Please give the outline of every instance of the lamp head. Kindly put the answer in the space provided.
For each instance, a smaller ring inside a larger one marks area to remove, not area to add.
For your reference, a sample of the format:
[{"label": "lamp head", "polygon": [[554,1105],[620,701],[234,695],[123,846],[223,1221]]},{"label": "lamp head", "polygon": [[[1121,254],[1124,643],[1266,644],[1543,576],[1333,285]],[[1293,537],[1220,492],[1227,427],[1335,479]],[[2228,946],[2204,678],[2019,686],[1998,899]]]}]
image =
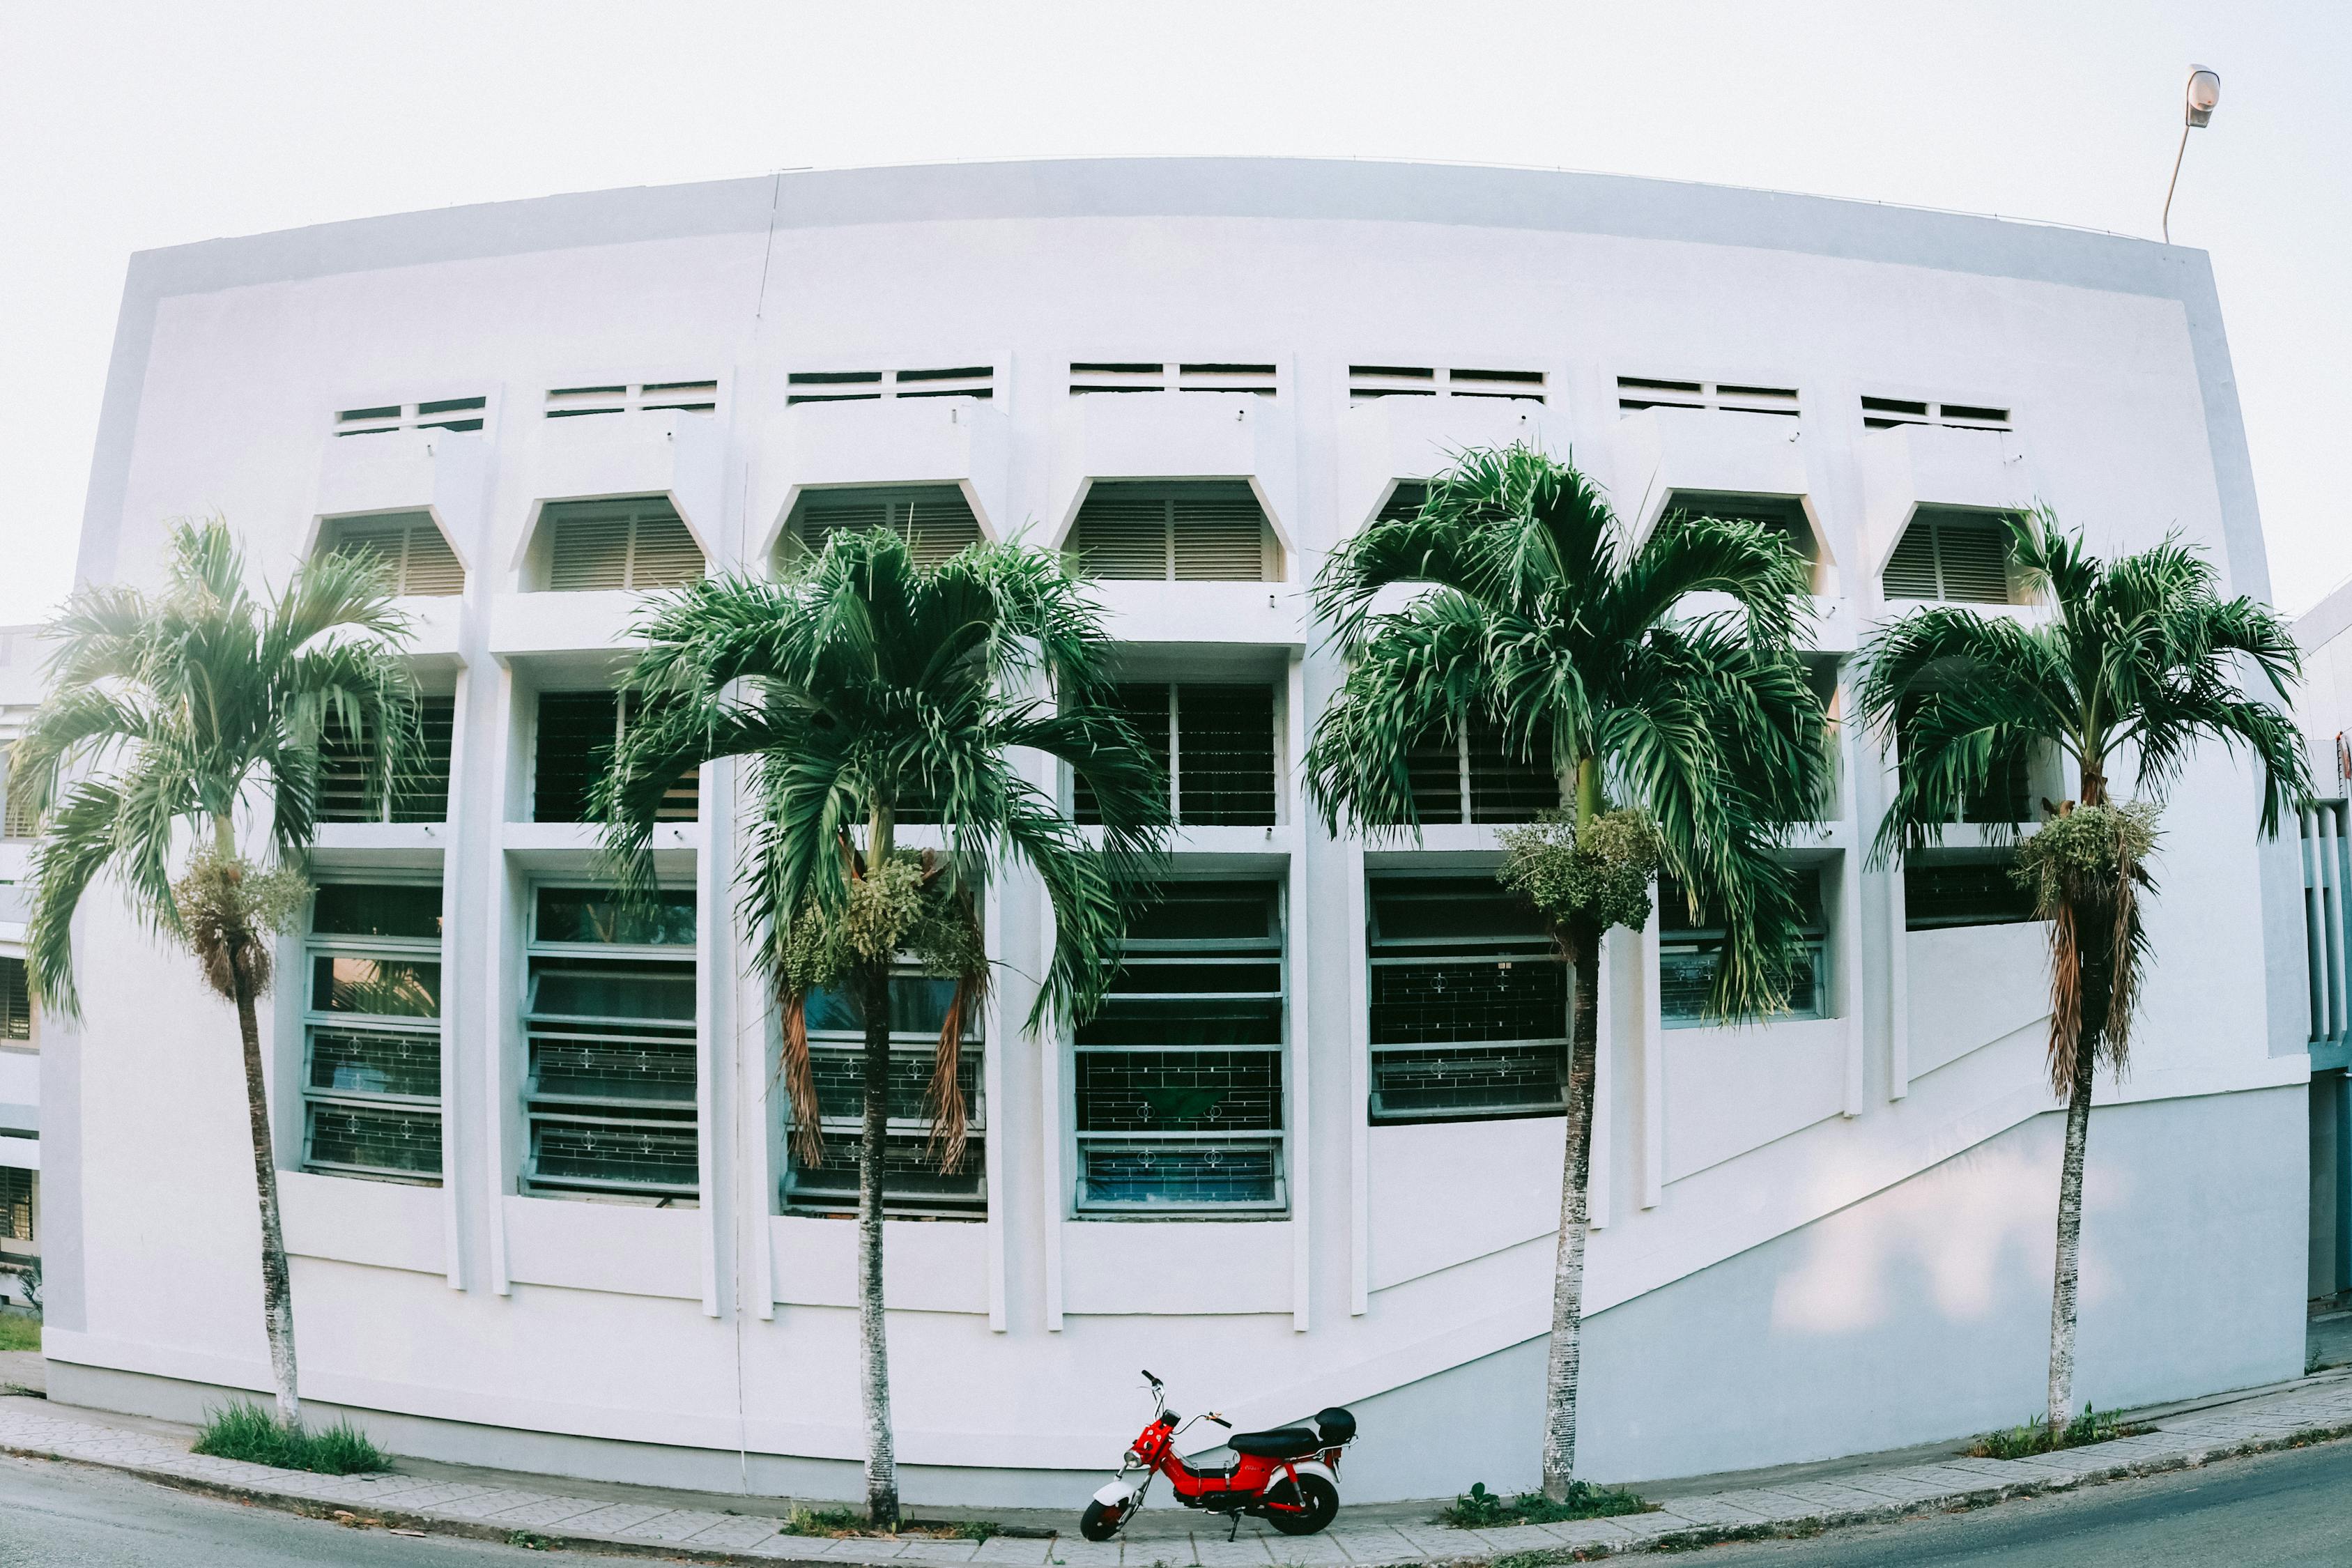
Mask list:
[{"label": "lamp head", "polygon": [[2207,126],[2220,97],[2221,80],[2218,72],[2201,66],[2192,66],[2186,86],[2186,123],[2192,128]]}]

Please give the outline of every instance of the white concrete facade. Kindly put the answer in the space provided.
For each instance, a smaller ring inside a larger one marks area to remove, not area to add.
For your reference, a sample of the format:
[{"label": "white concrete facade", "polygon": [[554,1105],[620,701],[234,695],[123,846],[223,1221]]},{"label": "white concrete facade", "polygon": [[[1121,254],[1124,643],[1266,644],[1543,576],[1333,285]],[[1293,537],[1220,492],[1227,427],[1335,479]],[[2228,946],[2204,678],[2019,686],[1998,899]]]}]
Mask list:
[{"label": "white concrete facade", "polygon": [[[1114,631],[1157,679],[1238,671],[1274,684],[1279,784],[1272,825],[1184,829],[1180,871],[1273,880],[1284,920],[1279,1202],[1254,1212],[1138,1220],[1079,1205],[1073,1043],[1019,1032],[1044,934],[1038,900],[1015,880],[989,907],[1004,979],[986,1030],[984,1218],[893,1221],[887,1247],[898,1450],[914,1501],[1074,1502],[1132,1434],[1136,1366],[1249,1425],[1353,1401],[1364,1420],[1352,1498],[1532,1483],[1562,1126],[1557,1117],[1372,1124],[1366,876],[1493,863],[1492,826],[1433,826],[1420,846],[1333,841],[1300,798],[1296,761],[1339,672],[1302,601],[1325,551],[1462,446],[1522,438],[1577,458],[1643,527],[1680,490],[1795,501],[1820,550],[1818,648],[1843,657],[1886,607],[1880,576],[1917,508],[2052,504],[2109,551],[2183,531],[2216,558],[2231,590],[2268,595],[2259,525],[2219,311],[2202,254],[2110,237],[1829,201],[1596,177],[1404,165],[1165,161],[818,173],[414,215],[141,255],[131,265],[81,548],[86,580],[152,582],[165,518],[218,510],[274,581],[338,518],[424,510],[466,569],[462,595],[418,600],[420,676],[455,700],[447,821],[327,827],[321,874],[441,885],[440,1185],[406,1185],[303,1172],[301,987],[268,1015],[305,1391],[412,1451],[630,1479],[852,1494],[859,1452],[850,1226],[784,1209],[771,1018],[730,926],[733,769],[705,769],[699,819],[663,829],[664,872],[697,893],[693,1207],[593,1203],[529,1194],[524,1006],[532,887],[590,872],[591,830],[530,819],[536,695],[603,683],[625,652],[630,594],[550,589],[542,512],[574,499],[663,497],[714,568],[762,571],[798,500],[832,486],[955,486],[986,535],[1061,541],[1094,485],[1128,480],[1243,481],[1270,524],[1272,580],[1103,584]],[[1863,863],[1888,785],[1874,747],[1848,731],[1836,818],[1799,834],[1792,855],[1824,870],[1825,1016],[1738,1030],[1664,1026],[1656,928],[1608,948],[1581,1469],[1626,1479],[1796,1460],[1978,1430],[2036,1408],[2056,1179],[2039,926],[1906,930],[1902,877]],[[2301,1370],[2305,1225],[2305,952],[2294,847],[2257,847],[2253,781],[2217,754],[2194,761],[2169,809],[2144,1030],[2093,1131],[2080,1388],[2101,1405],[2256,1384]],[[232,1018],[101,896],[79,931],[88,1019],[43,1041],[49,1358],[58,1397],[164,1412],[267,1382]],[[992,395],[793,404],[817,375],[979,368]],[[481,429],[338,437],[343,413],[477,399]],[[1433,390],[1517,388],[1517,398],[1351,396],[1367,367],[1428,367]],[[551,390],[614,386],[627,412],[551,420]],[[1698,408],[1620,406],[1661,381],[1697,387]],[[709,384],[708,411],[648,410],[656,386]],[[1095,365],[1166,390],[1074,396]],[[1865,398],[1940,412],[1874,429]]]},{"label": "white concrete facade", "polygon": [[[20,813],[5,812],[0,826],[0,1302],[26,1306],[35,1293],[29,1269],[37,1267],[40,1239],[40,1068],[37,1019],[33,1016],[23,969],[26,887],[33,824]],[[0,626],[0,789],[5,789],[6,752],[39,697],[43,647],[32,626]]]}]

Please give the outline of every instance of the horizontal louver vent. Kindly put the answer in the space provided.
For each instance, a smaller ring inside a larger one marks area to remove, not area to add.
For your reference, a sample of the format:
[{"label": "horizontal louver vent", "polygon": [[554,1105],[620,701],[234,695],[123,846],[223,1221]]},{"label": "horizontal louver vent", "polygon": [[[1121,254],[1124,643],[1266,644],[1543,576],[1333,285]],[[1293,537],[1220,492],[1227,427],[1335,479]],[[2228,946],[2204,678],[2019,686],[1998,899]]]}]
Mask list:
[{"label": "horizontal louver vent", "polygon": [[1108,579],[1181,581],[1274,581],[1280,576],[1279,551],[1255,495],[1246,484],[1231,481],[1204,481],[1173,485],[1111,482],[1094,485],[1080,510],[1067,545],[1088,574]]},{"label": "horizontal louver vent", "polygon": [[908,490],[816,490],[805,493],[796,505],[779,552],[779,564],[821,552],[827,539],[835,532],[887,527],[909,542],[911,557],[919,566],[936,566],[981,539],[978,521],[959,486],[937,486]]},{"label": "horizontal louver vent", "polygon": [[1871,428],[1887,428],[1904,425],[1936,425],[1959,428],[2006,430],[2012,428],[2008,408],[1869,396],[1860,398],[1864,426]]},{"label": "horizontal louver vent", "polygon": [[[542,693],[538,701],[538,721],[534,756],[533,819],[540,822],[576,823],[590,820],[594,786],[611,764],[612,752],[629,718],[620,695],[608,691]],[[698,769],[688,768],[671,785],[655,814],[658,821],[692,821],[698,817]]]},{"label": "horizontal louver vent", "polygon": [[401,776],[390,781],[389,795],[371,775],[380,764],[373,735],[363,730],[356,732],[331,715],[320,740],[318,820],[331,823],[425,823],[446,821],[453,752],[455,698],[448,694],[425,694],[417,700],[418,747]]},{"label": "horizontal louver vent", "polygon": [[707,413],[715,411],[719,384],[712,380],[577,386],[551,389],[546,393],[544,414],[550,419],[640,411],[675,410]]},{"label": "horizontal louver vent", "polygon": [[1898,598],[2000,604],[2013,602],[2008,565],[2009,537],[2002,514],[1945,509],[1920,508],[1891,554],[1883,575],[1884,593],[1890,600]]},{"label": "horizontal louver vent", "polygon": [[450,596],[463,594],[464,569],[435,521],[428,513],[413,512],[372,517],[329,520],[323,531],[322,552],[337,555],[369,556],[380,563],[395,595]]},{"label": "horizontal louver vent", "polygon": [[338,410],[334,422],[334,434],[340,437],[383,433],[407,429],[439,428],[459,431],[479,431],[484,427],[487,396],[469,396]]},{"label": "horizontal louver vent", "polygon": [[1621,414],[1654,407],[1674,407],[1733,412],[1772,414],[1793,417],[1801,413],[1797,389],[1696,381],[1685,381],[1619,376],[1617,385]]},{"label": "horizontal louver vent", "polygon": [[1213,362],[1168,363],[1130,362],[1076,362],[1071,364],[1069,388],[1073,395],[1098,393],[1160,392],[1172,390],[1254,394],[1271,397],[1277,394],[1277,368],[1275,364]]},{"label": "horizontal louver vent", "polygon": [[985,364],[927,368],[793,372],[788,374],[787,404],[878,400],[886,398],[950,397],[993,398],[993,368]]},{"label": "horizontal louver vent", "polygon": [[1401,479],[1396,482],[1388,498],[1377,514],[1375,521],[1391,522],[1408,521],[1417,516],[1428,498],[1429,487],[1425,481]]},{"label": "horizontal louver vent", "polygon": [[1351,403],[1392,396],[1440,396],[1499,398],[1545,402],[1548,376],[1540,371],[1501,370],[1376,365],[1349,365],[1349,393]]},{"label": "horizontal louver vent", "polygon": [[689,530],[667,501],[656,497],[626,500],[555,503],[545,508],[542,524],[550,532],[548,586],[557,592],[641,590],[685,584],[704,574],[706,560]]}]

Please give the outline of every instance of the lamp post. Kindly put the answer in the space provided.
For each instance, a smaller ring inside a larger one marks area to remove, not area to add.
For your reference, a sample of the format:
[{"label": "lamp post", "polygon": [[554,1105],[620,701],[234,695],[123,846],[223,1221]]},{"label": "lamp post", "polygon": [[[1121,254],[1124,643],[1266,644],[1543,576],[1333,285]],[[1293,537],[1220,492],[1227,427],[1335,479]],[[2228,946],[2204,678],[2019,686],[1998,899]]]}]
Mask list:
[{"label": "lamp post", "polygon": [[2189,130],[2208,125],[2220,96],[2221,79],[2218,73],[2206,67],[2192,65],[2186,85],[2184,127],[2166,198],[2163,218],[2164,243],[2169,244],[2168,216]]}]

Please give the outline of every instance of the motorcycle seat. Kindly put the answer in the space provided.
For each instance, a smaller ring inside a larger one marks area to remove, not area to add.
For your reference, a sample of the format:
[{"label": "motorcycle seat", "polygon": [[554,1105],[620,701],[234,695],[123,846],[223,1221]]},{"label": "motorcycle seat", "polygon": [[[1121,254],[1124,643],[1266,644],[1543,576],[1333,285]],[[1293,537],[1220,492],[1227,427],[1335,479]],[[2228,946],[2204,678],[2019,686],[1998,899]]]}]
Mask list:
[{"label": "motorcycle seat", "polygon": [[1290,1426],[1262,1431],[1233,1434],[1226,1445],[1236,1454],[1279,1459],[1298,1458],[1313,1453],[1327,1446],[1321,1436],[1314,1430],[1302,1426]]}]

